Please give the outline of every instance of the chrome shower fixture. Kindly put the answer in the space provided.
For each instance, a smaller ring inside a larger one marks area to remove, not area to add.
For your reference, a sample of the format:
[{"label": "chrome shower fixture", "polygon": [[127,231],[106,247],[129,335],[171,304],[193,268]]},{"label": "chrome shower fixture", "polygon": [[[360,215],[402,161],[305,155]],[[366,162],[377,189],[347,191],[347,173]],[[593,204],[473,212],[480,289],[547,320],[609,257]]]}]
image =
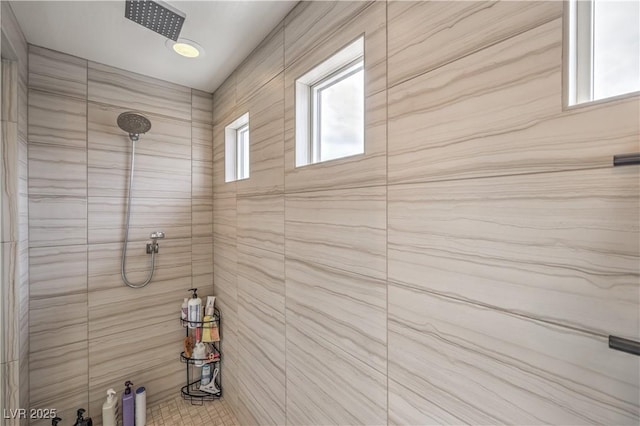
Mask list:
[{"label": "chrome shower fixture", "polygon": [[125,17],[130,20],[170,39],[177,41],[186,17],[184,13],[164,2],[159,0],[127,0],[125,3]]},{"label": "chrome shower fixture", "polygon": [[151,233],[150,237],[153,241],[146,244],[146,253],[151,255],[151,268],[147,279],[139,283],[134,283],[128,280],[126,273],[126,257],[129,234],[131,210],[131,204],[135,159],[135,150],[136,144],[139,140],[139,135],[150,130],[151,126],[150,120],[140,113],[129,111],[120,114],[117,119],[117,124],[123,131],[127,132],[132,143],[129,181],[126,213],[125,220],[125,231],[121,261],[121,276],[124,283],[131,288],[140,288],[144,287],[151,282],[155,269],[155,256],[159,251],[158,239],[163,239],[165,236],[164,232],[158,231]]},{"label": "chrome shower fixture", "polygon": [[117,123],[120,128],[129,134],[131,140],[136,142],[139,138],[139,135],[148,132],[151,127],[151,123],[149,119],[143,115],[139,113],[131,111],[127,111],[120,114],[117,119]]},{"label": "chrome shower fixture", "polygon": [[150,237],[152,241],[151,243],[147,243],[146,248],[146,252],[147,254],[151,254],[158,253],[159,251],[159,245],[157,242],[158,239],[162,239],[166,237],[165,236],[164,232],[161,231],[151,232]]}]

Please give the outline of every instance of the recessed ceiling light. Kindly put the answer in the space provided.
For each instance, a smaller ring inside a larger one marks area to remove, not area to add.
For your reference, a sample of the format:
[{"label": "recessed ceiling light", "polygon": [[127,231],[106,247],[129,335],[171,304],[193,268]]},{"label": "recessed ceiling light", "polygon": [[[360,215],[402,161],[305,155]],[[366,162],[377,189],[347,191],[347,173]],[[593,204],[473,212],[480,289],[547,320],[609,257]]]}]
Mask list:
[{"label": "recessed ceiling light", "polygon": [[175,42],[171,39],[167,39],[166,45],[169,49],[182,56],[189,58],[196,58],[204,54],[204,49],[194,41],[183,38],[179,38],[177,42]]}]

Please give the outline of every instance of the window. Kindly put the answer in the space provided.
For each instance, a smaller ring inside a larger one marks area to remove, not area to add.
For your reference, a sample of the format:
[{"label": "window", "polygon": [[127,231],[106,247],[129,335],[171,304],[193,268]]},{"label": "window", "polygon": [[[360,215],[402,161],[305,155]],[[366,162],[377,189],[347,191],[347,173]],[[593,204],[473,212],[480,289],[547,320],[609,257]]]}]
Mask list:
[{"label": "window", "polygon": [[569,19],[569,105],[602,99],[633,92],[640,90],[640,1],[596,0],[571,0]]},{"label": "window", "polygon": [[364,152],[364,41],[361,37],[327,60],[296,80],[296,167],[365,153]]},{"label": "window", "polygon": [[249,114],[246,113],[227,126],[225,129],[225,182],[230,182],[249,178],[249,155],[250,151],[249,138]]}]

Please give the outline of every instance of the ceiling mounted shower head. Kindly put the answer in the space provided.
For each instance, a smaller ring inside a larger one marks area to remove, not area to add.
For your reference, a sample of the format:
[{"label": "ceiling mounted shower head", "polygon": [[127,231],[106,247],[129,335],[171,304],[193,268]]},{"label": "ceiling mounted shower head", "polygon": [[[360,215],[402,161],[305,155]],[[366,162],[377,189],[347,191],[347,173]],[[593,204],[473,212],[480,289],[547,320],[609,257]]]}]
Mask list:
[{"label": "ceiling mounted shower head", "polygon": [[120,114],[117,119],[117,123],[120,128],[131,136],[132,135],[136,136],[136,141],[138,135],[146,132],[150,130],[151,126],[150,120],[143,115],[136,112],[128,111]]},{"label": "ceiling mounted shower head", "polygon": [[165,2],[158,0],[127,0],[125,7],[125,17],[155,32],[175,41],[178,40],[186,15]]}]

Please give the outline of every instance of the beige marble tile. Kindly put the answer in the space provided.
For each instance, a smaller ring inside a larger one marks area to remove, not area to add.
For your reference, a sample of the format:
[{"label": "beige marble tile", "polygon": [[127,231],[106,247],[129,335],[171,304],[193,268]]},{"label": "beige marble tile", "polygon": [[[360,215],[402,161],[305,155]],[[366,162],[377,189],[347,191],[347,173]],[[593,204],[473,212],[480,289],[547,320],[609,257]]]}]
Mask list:
[{"label": "beige marble tile", "polygon": [[215,197],[213,203],[213,229],[214,237],[226,240],[231,241],[235,244],[237,233],[237,201],[235,196],[231,197]]},{"label": "beige marble tile", "polygon": [[18,82],[18,133],[22,138],[27,139],[28,131],[28,96],[27,77],[20,75]]},{"label": "beige marble tile", "polygon": [[[29,375],[30,367],[28,359],[28,352],[21,360],[19,364],[19,399],[21,407],[31,407],[29,392]],[[28,424],[28,419],[21,419],[22,425],[27,426]]]},{"label": "beige marble tile", "polygon": [[56,195],[85,197],[87,193],[87,151],[83,149],[38,143],[30,143],[29,148],[29,194],[36,195]]},{"label": "beige marble tile", "polygon": [[[191,237],[191,199],[138,198],[132,198],[129,237],[129,241],[139,241],[138,250],[145,250],[142,241],[147,241],[151,232],[158,231],[164,231],[167,239],[186,238]],[[88,232],[89,244],[124,241],[124,228],[127,198],[110,197],[90,197],[88,208]],[[130,250],[136,250],[136,246],[132,245]]]},{"label": "beige marble tile", "polygon": [[277,25],[253,51],[236,70],[236,91],[237,99],[241,101],[249,97],[266,84],[277,75],[283,71],[284,67],[284,26],[282,22]]},{"label": "beige marble tile", "polygon": [[250,178],[237,182],[237,193],[243,195],[273,193],[278,193],[284,191],[284,121],[283,117],[284,107],[284,97],[283,74],[279,74],[268,83],[257,91],[255,95],[246,102],[249,115],[250,147]]},{"label": "beige marble tile", "polygon": [[[48,408],[57,410],[57,415],[66,422],[75,419],[77,409],[81,407],[88,408],[88,344],[85,340],[80,342],[70,344],[60,347],[31,353],[29,357],[30,365],[30,372],[29,377],[31,408]],[[36,425],[50,425],[52,420],[41,420],[30,423]]]},{"label": "beige marble tile", "polygon": [[193,198],[209,198],[213,196],[213,164],[209,161],[197,161],[195,160],[191,162],[192,168],[192,184],[191,193]]},{"label": "beige marble tile", "polygon": [[19,286],[18,280],[16,275],[18,266],[17,242],[4,242],[1,246],[1,256],[2,264],[0,269],[2,273],[1,291],[2,297],[1,304],[2,320],[2,330],[0,334],[2,338],[2,346],[0,352],[0,362],[6,363],[19,360],[20,337]]},{"label": "beige marble tile", "polygon": [[636,168],[605,169],[529,175],[389,187],[389,279],[432,291],[600,334],[615,334],[637,339],[640,335],[639,282],[640,237],[638,192],[640,176]]},{"label": "beige marble tile", "polygon": [[[393,88],[389,92],[389,182],[394,183],[515,174],[610,166],[614,153],[638,151],[640,103],[636,97],[564,111],[561,107],[561,19],[553,21]],[[466,78],[471,72],[475,78]]]},{"label": "beige marble tile", "polygon": [[28,133],[29,143],[35,143],[71,147],[87,150],[87,103],[82,100],[36,90],[29,90],[29,128]]},{"label": "beige marble tile", "polygon": [[126,380],[132,380],[134,387],[145,386],[147,393],[147,404],[151,406],[158,402],[178,395],[185,379],[185,365],[179,361],[184,332],[176,319],[146,327],[144,330],[135,329],[95,339],[89,341],[89,414],[95,418],[101,418],[101,407],[105,399],[107,389],[114,388],[121,396]]},{"label": "beige marble tile", "polygon": [[10,4],[11,3],[5,2],[0,4],[2,9],[0,13],[1,17],[1,26],[6,37],[3,41],[3,43],[7,43],[10,52],[15,55],[12,59],[17,61],[19,73],[22,75],[27,75],[28,53],[28,46],[27,41],[23,33]]},{"label": "beige marble tile", "polygon": [[1,94],[1,103],[2,107],[0,113],[1,121],[17,123],[18,121],[18,82],[19,78],[18,73],[18,62],[7,59],[6,60],[3,55],[2,59]]},{"label": "beige marble tile", "polygon": [[354,25],[353,21],[356,16],[359,18],[362,11],[369,7],[382,7],[383,12],[385,8],[384,1],[374,6],[374,2],[301,2],[287,15],[284,21],[285,28],[284,43],[285,67],[289,67],[294,62],[318,45],[326,43],[327,38],[349,31]]},{"label": "beige marble tile", "polygon": [[638,360],[628,354],[608,349],[605,338],[456,300],[437,296],[410,286],[389,285],[389,422],[393,424],[588,424],[637,424],[640,410],[638,380],[640,374]]},{"label": "beige marble tile", "polygon": [[40,247],[66,245],[87,244],[87,200],[83,197],[51,196],[35,196],[29,196],[29,239],[30,247]]},{"label": "beige marble tile", "polygon": [[[151,129],[147,134],[141,135],[136,147],[133,194],[137,196],[165,198],[191,198],[191,126],[189,122],[153,115],[149,117],[152,123]],[[89,102],[88,109],[88,146],[89,196],[126,196],[129,181],[132,144],[127,134],[117,127],[116,119],[123,109]]]},{"label": "beige marble tile", "polygon": [[[18,360],[0,364],[0,369],[1,375],[0,379],[2,398],[2,405],[5,410],[16,410],[20,408],[25,408],[20,405],[20,378],[19,373],[20,363]],[[4,422],[3,426],[16,426],[20,423],[14,417],[9,419],[3,419]]]},{"label": "beige marble tile", "polygon": [[238,244],[238,303],[240,358],[239,363],[239,390],[240,400],[245,406],[241,413],[248,413],[243,424],[250,420],[255,424],[285,424],[285,304],[284,255],[252,247]]},{"label": "beige marble tile", "polygon": [[286,254],[288,258],[300,260],[312,259],[316,262],[339,269],[379,279],[386,279],[386,187],[366,188],[287,194],[285,204]]},{"label": "beige marble tile", "polygon": [[32,248],[29,253],[30,272],[29,325],[29,344],[31,353],[42,351],[82,341],[87,341],[87,263],[86,245],[79,246],[65,246],[42,248]]},{"label": "beige marble tile", "polygon": [[284,221],[284,209],[285,203],[284,194],[272,195],[241,197],[237,198],[237,242],[272,251],[278,253],[284,253],[284,248],[285,244],[284,235],[285,226]]},{"label": "beige marble tile", "polygon": [[17,286],[18,290],[19,322],[19,349],[18,354],[21,361],[20,371],[21,382],[26,382],[25,387],[21,386],[21,401],[25,401],[25,396],[28,400],[28,376],[29,330],[30,324],[29,305],[30,301],[29,294],[30,279],[29,272],[29,254],[28,241],[24,240],[17,243],[17,252],[18,254],[16,275],[18,280]]},{"label": "beige marble tile", "polygon": [[[95,339],[162,323],[171,320],[178,322],[181,302],[184,298],[189,296],[188,290],[191,285],[192,264],[191,239],[166,239],[159,242],[160,250],[155,259],[155,269],[153,279],[145,288],[132,290],[123,283],[120,272],[122,243],[94,244],[89,245],[88,272],[89,339]],[[150,274],[151,263],[150,256],[145,253],[143,243],[137,244],[142,248],[134,250],[136,243],[130,243],[127,258],[126,270],[128,280],[135,283],[143,282]]]},{"label": "beige marble tile", "polygon": [[194,160],[211,163],[213,162],[213,128],[211,125],[193,122],[191,127],[192,149],[192,159]]},{"label": "beige marble tile", "polygon": [[[30,277],[29,294],[31,303],[38,302],[65,305],[65,297],[83,296],[87,290],[87,245],[77,245],[75,246],[61,246],[41,248],[33,248],[29,250],[29,259]],[[54,303],[61,298],[60,302]],[[46,318],[44,322],[49,322]]]},{"label": "beige marble tile", "polygon": [[89,61],[88,68],[88,100],[120,107],[129,110],[134,110],[166,116],[181,120],[191,120],[191,89],[175,84]]},{"label": "beige marble tile", "polygon": [[19,145],[18,141],[17,124],[9,122],[2,121],[0,130],[2,138],[2,182],[0,196],[2,202],[0,207],[2,212],[0,220],[2,224],[1,235],[2,242],[18,241],[19,237],[19,208],[20,196],[17,188],[19,176]]},{"label": "beige marble tile", "polygon": [[213,94],[194,89],[191,89],[191,120],[194,122],[203,123],[209,125],[213,125]]},{"label": "beige marble tile", "polygon": [[387,408],[386,375],[372,368],[362,361],[336,349],[332,344],[309,334],[306,330],[298,330],[295,323],[288,319],[287,328],[287,424],[306,425],[331,424],[369,424],[374,425],[385,424],[387,419]]},{"label": "beige marble tile", "polygon": [[207,237],[196,237],[192,238],[192,275],[209,275],[213,273],[213,239],[212,235]]},{"label": "beige marble tile", "polygon": [[344,353],[378,372],[386,372],[386,282],[324,266],[310,260],[304,261],[295,260],[287,257],[286,262],[287,325],[326,345],[334,352]]},{"label": "beige marble tile", "polygon": [[87,341],[87,296],[81,295],[65,296],[63,301],[58,298],[52,301],[37,300],[30,303],[30,312],[31,320],[29,338],[30,353],[50,350],[56,348],[63,348],[73,343]]},{"label": "beige marble tile", "polygon": [[223,357],[221,373],[223,390],[225,397],[236,410],[237,408],[239,375],[238,368],[239,360],[237,286],[237,252],[235,240],[221,239],[214,235],[214,294],[216,298],[216,305],[219,309],[221,314],[221,331]]},{"label": "beige marble tile", "polygon": [[451,62],[562,16],[562,3],[550,1],[531,2],[487,1],[469,2],[409,1],[390,1],[388,7],[388,25],[389,87]]},{"label": "beige marble tile", "polygon": [[213,122],[214,126],[220,125],[229,118],[229,116],[236,104],[236,73],[232,73],[216,90],[213,95]]},{"label": "beige marble tile", "polygon": [[29,45],[29,87],[31,88],[63,95],[86,99],[87,93],[87,61],[81,58],[65,54],[57,51],[31,45]]},{"label": "beige marble tile", "polygon": [[210,198],[192,198],[191,203],[192,231],[192,237],[200,237],[211,236],[213,232],[213,200],[211,196]]},{"label": "beige marble tile", "polygon": [[[365,102],[365,153],[362,154],[300,167],[295,167],[295,144],[293,106],[287,105],[285,116],[285,192],[294,192],[382,185],[386,184],[387,157],[387,150],[386,93],[382,92],[367,98]],[[292,95],[291,88],[287,93]]]}]

